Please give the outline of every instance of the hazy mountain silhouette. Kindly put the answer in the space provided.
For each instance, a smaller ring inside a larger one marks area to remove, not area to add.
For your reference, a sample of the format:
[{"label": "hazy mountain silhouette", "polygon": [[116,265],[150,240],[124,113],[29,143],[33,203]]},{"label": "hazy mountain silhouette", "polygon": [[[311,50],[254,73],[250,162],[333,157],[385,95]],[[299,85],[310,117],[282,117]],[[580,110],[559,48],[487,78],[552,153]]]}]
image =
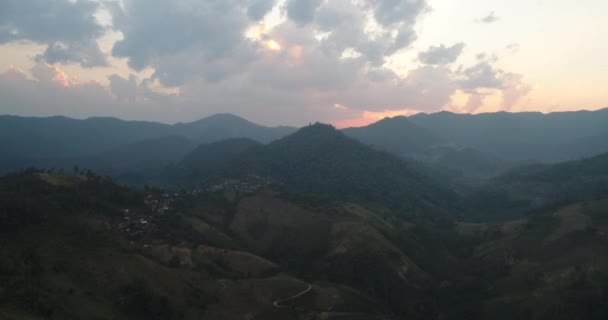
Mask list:
[{"label": "hazy mountain silhouette", "polygon": [[[560,112],[545,114],[534,112],[512,113],[502,112],[473,115],[444,112],[432,114],[419,114],[408,118],[415,124],[453,142],[492,154],[507,161],[526,162],[546,161],[551,162],[564,161],[608,151],[606,143],[601,139],[594,139],[590,137],[606,134],[606,125],[608,121],[608,109],[594,111]],[[580,142],[588,143],[584,148],[580,148]]]},{"label": "hazy mountain silhouette", "polygon": [[[119,163],[107,163],[107,167],[120,166],[120,160],[131,158],[135,151],[129,151],[135,143],[146,148],[145,155],[149,157],[179,159],[183,154],[167,144],[167,137],[181,137],[181,140],[175,140],[178,145],[174,147],[178,149],[184,146],[184,139],[191,140],[194,145],[232,138],[243,137],[265,143],[280,138],[297,129],[289,127],[264,127],[230,114],[220,114],[190,123],[170,125],[150,122],[132,121],[125,121],[113,118],[92,118],[84,120],[71,119],[66,117],[32,118],[9,116],[0,116],[0,146],[6,158],[1,163],[0,171],[12,170],[34,165],[43,167],[56,166],[68,166],[79,163],[72,163],[74,159],[83,159],[102,156],[109,161],[113,158],[103,154],[115,154],[121,148],[131,155],[114,157]],[[156,138],[159,143],[154,149],[153,142]],[[71,160],[64,163],[60,160]]]},{"label": "hazy mountain silhouette", "polygon": [[[365,127],[343,129],[344,134],[376,149],[386,151],[401,157],[415,159],[454,181],[478,183],[518,164],[541,162],[555,162],[580,158],[608,151],[608,109],[593,112],[583,111],[545,114],[537,113],[501,113],[467,115],[444,112],[403,117],[388,118]],[[227,139],[246,138],[261,143],[268,143],[286,136],[296,131],[294,127],[265,127],[231,114],[218,114],[194,122],[171,125],[139,121],[125,121],[113,118],[94,118],[79,120],[62,117],[36,118],[0,116],[0,149],[4,152],[0,163],[0,173],[32,166],[47,168],[78,165],[97,169],[136,166],[138,162],[148,167],[150,163],[179,163],[188,145],[185,140],[192,141],[191,151],[195,145],[207,144]],[[174,137],[176,145],[172,147],[168,137]],[[148,161],[144,158],[154,158],[162,161]]]},{"label": "hazy mountain silhouette", "polygon": [[391,118],[387,118],[367,126],[355,128],[349,128],[342,130],[345,134],[377,149],[382,150],[407,158],[415,159],[442,169],[459,181],[487,178],[497,174],[507,166],[506,162],[493,155],[455,142],[446,137],[442,137],[432,131],[419,126],[406,117],[399,116]]},{"label": "hazy mountain silhouette", "polygon": [[248,138],[263,143],[267,143],[280,138],[297,130],[296,128],[287,126],[271,127],[262,126],[254,123],[232,114],[225,113],[211,116],[195,122],[174,124],[173,129],[177,135],[182,135],[199,143],[209,143],[221,140],[233,138]]},{"label": "hazy mountain silhouette", "polygon": [[101,153],[85,157],[73,158],[54,159],[51,161],[56,161],[58,166],[62,164],[71,164],[105,173],[118,173],[124,171],[154,168],[179,162],[185,156],[197,145],[183,136],[165,136],[167,137],[154,138],[123,145]]},{"label": "hazy mountain silhouette", "polygon": [[564,204],[608,198],[608,153],[585,159],[549,165],[532,165],[515,168],[504,174],[491,180],[477,192],[466,198],[465,205],[471,212],[478,217],[505,219],[524,215],[533,209],[549,205]]},{"label": "hazy mountain silhouette", "polygon": [[[237,155],[231,160],[216,168],[208,168],[208,172],[201,174],[202,179],[214,176],[221,178],[232,178],[245,177],[250,174],[267,177],[296,193],[336,196],[343,199],[356,199],[361,201],[374,202],[411,211],[406,213],[415,214],[424,209],[445,207],[454,198],[454,194],[433,181],[415,165],[391,154],[373,149],[345,135],[331,126],[323,124],[316,124],[301,129],[293,134],[269,144],[251,148]],[[195,166],[197,161],[192,157],[188,157],[188,163]],[[216,149],[222,144],[232,143],[224,141],[219,143]],[[205,162],[204,157],[199,161]]]},{"label": "hazy mountain silhouette", "polygon": [[261,145],[260,143],[250,139],[244,138],[234,138],[220,141],[208,144],[204,144],[199,146],[182,159],[181,165],[185,166],[198,172],[204,172],[222,165],[228,161],[232,160],[239,155],[250,149]]},{"label": "hazy mountain silhouette", "polygon": [[434,146],[448,143],[448,140],[442,138],[432,132],[417,125],[412,122],[406,117],[398,116],[399,117],[386,118],[377,122],[364,127],[348,128],[341,130],[347,135],[373,147],[393,153],[402,156],[409,156],[426,153]]},{"label": "hazy mountain silhouette", "polygon": [[[438,181],[433,166],[407,160],[411,154],[441,155],[431,163],[449,162],[478,171],[501,158],[444,138],[397,118],[362,129],[379,133],[375,141],[383,142],[382,135],[425,136],[424,143],[401,147],[399,138],[388,139],[407,154],[377,150],[324,123],[311,125],[267,144],[245,138],[233,138],[202,144],[187,137],[222,132],[214,138],[246,132],[200,123],[182,135],[167,135],[139,140],[87,155],[62,158],[58,162],[77,162],[117,171],[116,178],[138,185],[150,184],[170,187],[133,189],[91,172],[63,173],[32,170],[0,177],[0,230],[4,235],[0,253],[0,272],[6,284],[0,290],[0,318],[16,319],[55,316],[79,319],[95,314],[126,318],[199,319],[235,319],[247,314],[264,319],[338,318],[351,319],[512,319],[517,318],[558,319],[606,319],[608,230],[608,154],[556,164],[540,164],[517,167],[493,179],[470,194],[452,191],[450,181]],[[259,188],[241,188],[249,178],[261,183]],[[246,123],[228,116],[228,123]],[[285,302],[287,298],[305,292],[301,297]],[[584,139],[603,135],[585,133]],[[223,115],[210,123],[227,120]],[[58,158],[39,158],[48,163]],[[14,161],[27,161],[14,154]],[[112,124],[117,120],[97,119]],[[442,147],[452,152],[437,152]]]}]

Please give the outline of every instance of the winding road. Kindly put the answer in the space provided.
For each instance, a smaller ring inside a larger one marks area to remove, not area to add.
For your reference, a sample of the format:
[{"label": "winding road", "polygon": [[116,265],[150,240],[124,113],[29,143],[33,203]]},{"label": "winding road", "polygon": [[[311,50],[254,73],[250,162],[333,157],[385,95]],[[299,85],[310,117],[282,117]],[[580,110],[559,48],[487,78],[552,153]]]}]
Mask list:
[{"label": "winding road", "polygon": [[279,309],[287,308],[291,308],[293,307],[287,306],[283,306],[282,304],[289,301],[296,299],[304,295],[313,289],[311,284],[307,284],[308,286],[308,288],[302,292],[295,295],[291,297],[284,299],[278,300],[273,302],[273,306]]}]

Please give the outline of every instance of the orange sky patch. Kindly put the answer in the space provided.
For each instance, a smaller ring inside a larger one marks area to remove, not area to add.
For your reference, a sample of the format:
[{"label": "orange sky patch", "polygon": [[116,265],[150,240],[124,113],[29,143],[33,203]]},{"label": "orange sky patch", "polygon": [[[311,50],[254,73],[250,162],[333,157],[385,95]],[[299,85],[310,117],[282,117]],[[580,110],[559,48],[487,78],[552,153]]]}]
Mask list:
[{"label": "orange sky patch", "polygon": [[406,109],[401,110],[386,110],[378,112],[372,111],[363,111],[359,118],[354,118],[336,121],[333,122],[333,125],[337,128],[359,127],[368,125],[388,117],[403,116],[410,116],[419,112],[415,110]]}]

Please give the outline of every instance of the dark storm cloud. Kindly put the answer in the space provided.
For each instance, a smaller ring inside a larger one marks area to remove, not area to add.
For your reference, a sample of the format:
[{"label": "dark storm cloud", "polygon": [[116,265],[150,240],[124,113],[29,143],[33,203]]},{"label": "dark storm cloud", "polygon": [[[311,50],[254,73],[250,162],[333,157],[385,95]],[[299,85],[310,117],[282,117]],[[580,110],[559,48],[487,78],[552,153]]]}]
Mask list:
[{"label": "dark storm cloud", "polygon": [[99,48],[95,40],[104,33],[104,28],[98,24],[94,16],[99,7],[98,2],[83,0],[78,1],[60,0],[33,0],[29,1],[19,0],[1,0],[0,5],[0,44],[16,41],[28,41],[48,45],[47,50],[37,58],[53,63],[58,62],[74,62],[79,63],[84,67],[106,65],[106,58]]},{"label": "dark storm cloud", "polygon": [[426,51],[419,53],[418,58],[422,63],[432,65],[443,65],[455,62],[461,54],[465,46],[465,43],[457,43],[447,48],[443,43],[439,46],[432,46]]}]

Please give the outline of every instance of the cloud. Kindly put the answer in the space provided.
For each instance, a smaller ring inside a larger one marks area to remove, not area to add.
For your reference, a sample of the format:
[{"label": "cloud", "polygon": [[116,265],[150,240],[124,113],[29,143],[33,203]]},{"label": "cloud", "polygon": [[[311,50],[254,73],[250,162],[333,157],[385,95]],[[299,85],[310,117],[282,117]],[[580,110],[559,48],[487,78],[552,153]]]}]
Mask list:
[{"label": "cloud", "polygon": [[492,11],[486,16],[480,19],[479,18],[479,22],[487,24],[490,24],[498,21],[500,18],[496,16],[494,11]]},{"label": "cloud", "polygon": [[108,63],[95,40],[105,32],[104,28],[98,24],[94,16],[99,8],[99,3],[95,1],[84,0],[76,1],[65,0],[49,1],[2,0],[0,4],[0,45],[16,41],[30,41],[34,43],[47,45],[47,50],[37,58],[51,63],[60,62],[74,62],[86,67],[102,66]]},{"label": "cloud", "polygon": [[247,2],[235,0],[177,1],[153,0],[124,0],[124,9],[116,5],[113,11],[114,28],[123,33],[124,38],[115,43],[111,53],[116,57],[127,58],[129,66],[137,72],[149,67],[156,70],[155,76],[166,86],[179,86],[190,76],[198,74],[209,77],[223,77],[231,71],[227,64],[244,64],[255,52],[255,47],[243,36],[250,23],[247,13]]},{"label": "cloud", "polygon": [[474,65],[463,70],[462,75],[465,77],[460,82],[461,87],[465,90],[472,90],[480,88],[495,89],[500,89],[503,85],[502,77],[503,71],[498,69],[488,61],[481,61]]},{"label": "cloud", "polygon": [[[257,19],[267,12],[272,1],[260,1],[214,0],[195,2],[182,0],[169,2],[161,0],[124,0],[124,7],[116,6],[113,11],[114,28],[125,36],[113,46],[112,54],[116,57],[127,58],[129,66],[137,72],[151,67],[154,71],[153,79],[158,79],[162,85],[178,87],[201,77],[210,82],[220,82],[227,78],[249,77],[260,80],[261,84],[284,86],[306,85],[314,81],[320,90],[327,90],[339,86],[348,81],[347,77],[355,78],[366,75],[366,63],[376,70],[383,65],[386,58],[412,43],[416,37],[413,27],[418,17],[427,8],[426,1],[396,0],[387,1],[371,0],[364,2],[345,0],[326,1],[310,1],[290,0],[283,5],[289,19],[256,40],[243,36],[251,26],[251,17]],[[271,68],[273,73],[300,72],[302,77],[281,77],[281,84],[271,79],[264,79]],[[271,41],[279,53],[269,57],[266,43]],[[340,59],[346,51],[355,53],[360,59]],[[318,31],[328,35],[323,39],[316,38]],[[274,68],[271,64],[282,65],[284,69]],[[370,23],[377,26],[372,30],[367,30]],[[294,59],[298,52],[303,59]],[[266,73],[260,76],[260,70]]]},{"label": "cloud", "polygon": [[247,9],[247,13],[248,17],[256,21],[263,19],[266,14],[273,8],[275,4],[275,0],[251,0],[248,8]]},{"label": "cloud", "polygon": [[[59,69],[42,62],[78,61],[85,66],[97,65],[103,56],[98,54],[95,40],[103,30],[72,38],[66,36],[47,41],[49,46],[31,73],[34,79],[29,79],[22,73],[12,71],[1,75],[0,92],[10,102],[5,108],[9,113],[46,115],[63,114],[78,117],[89,115],[113,115],[127,118],[166,121],[188,121],[220,112],[232,112],[261,123],[299,125],[319,120],[330,122],[376,114],[389,114],[405,110],[435,112],[450,104],[455,93],[475,94],[487,91],[503,95],[504,105],[515,105],[527,92],[521,78],[498,68],[497,57],[482,55],[473,64],[454,69],[453,64],[463,52],[464,44],[432,46],[418,56],[423,65],[408,70],[391,69],[390,61],[396,53],[409,47],[418,36],[415,31],[416,22],[430,9],[424,0],[343,0],[321,1],[227,0],[194,1],[190,0],[122,0],[103,4],[110,7],[112,30],[124,36],[112,46],[112,56],[126,59],[133,75],[109,75],[107,87],[97,82],[77,83]],[[285,16],[267,29],[264,17],[274,10],[284,10]],[[64,0],[72,5],[85,2],[94,10],[97,6],[84,1],[76,2]],[[484,102],[478,96],[469,107]]]},{"label": "cloud", "polygon": [[474,92],[470,94],[465,106],[464,107],[463,111],[466,112],[470,113],[475,112],[481,108],[484,104],[484,101],[486,97],[486,95],[481,93],[475,92]]},{"label": "cloud", "polygon": [[107,62],[105,54],[100,49],[96,41],[93,38],[92,40],[65,44],[60,42],[50,43],[43,54],[37,56],[36,60],[45,61],[52,64],[57,63],[63,63],[76,62],[86,68],[90,68],[98,66],[106,66]]},{"label": "cloud", "polygon": [[509,110],[513,108],[519,101],[523,97],[529,94],[532,89],[531,86],[523,82],[523,75],[510,73],[504,77],[503,81],[502,100],[501,107],[505,110]]},{"label": "cloud", "polygon": [[130,75],[128,79],[126,79],[116,74],[108,76],[110,83],[109,87],[110,91],[114,94],[119,101],[127,101],[131,103],[135,103],[137,99],[138,91],[137,77],[134,75]]},{"label": "cloud", "polygon": [[421,52],[418,54],[418,58],[422,63],[432,65],[443,65],[455,62],[461,54],[465,46],[465,43],[457,43],[447,48],[443,43],[439,46],[432,46],[426,51]]},{"label": "cloud", "polygon": [[345,50],[351,50],[363,56],[367,62],[375,66],[380,66],[385,63],[386,58],[407,47],[415,41],[417,37],[414,27],[418,19],[428,8],[426,1],[418,0],[376,0],[358,1],[337,0],[324,2],[316,11],[316,15],[312,27],[328,34],[321,44],[325,50],[339,51],[341,55]]},{"label": "cloud", "polygon": [[314,18],[315,12],[319,6],[322,2],[322,0],[288,0],[285,4],[285,9],[287,13],[288,18],[295,22],[299,25],[304,25],[310,23]]},{"label": "cloud", "polygon": [[505,48],[507,50],[511,53],[514,54],[520,51],[520,45],[517,43],[510,43],[512,44],[508,44]]},{"label": "cloud", "polygon": [[174,95],[169,95],[153,92],[145,85],[135,83],[133,78],[125,79],[115,76],[110,77],[112,84],[109,89],[95,81],[85,82],[80,82],[73,80],[63,71],[57,67],[40,62],[35,65],[30,71],[32,78],[28,77],[25,72],[12,68],[0,74],[0,94],[3,100],[0,113],[7,114],[38,116],[46,116],[63,115],[78,118],[85,118],[93,116],[106,116],[110,115],[127,119],[152,120],[165,119],[169,121],[175,120],[174,109],[167,106],[177,106],[177,100]]}]

